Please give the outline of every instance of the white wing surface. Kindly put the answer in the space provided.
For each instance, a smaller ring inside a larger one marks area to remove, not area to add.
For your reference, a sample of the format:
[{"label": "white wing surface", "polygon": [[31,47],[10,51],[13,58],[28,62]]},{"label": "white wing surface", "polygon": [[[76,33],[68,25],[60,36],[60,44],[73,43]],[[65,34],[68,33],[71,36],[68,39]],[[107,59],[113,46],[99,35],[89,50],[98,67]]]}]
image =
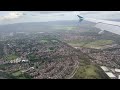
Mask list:
[{"label": "white wing surface", "polygon": [[84,20],[96,23],[95,27],[101,29],[102,31],[98,34],[102,34],[104,31],[105,30],[116,34],[120,35],[120,22],[112,21],[105,20],[101,20],[90,18],[83,18],[82,16],[76,15],[80,18],[79,19],[80,22]]},{"label": "white wing surface", "polygon": [[120,35],[120,22],[112,21],[105,20],[101,20],[89,18],[84,18],[84,20],[96,23],[95,27],[100,29],[104,31],[105,30],[116,34]]}]

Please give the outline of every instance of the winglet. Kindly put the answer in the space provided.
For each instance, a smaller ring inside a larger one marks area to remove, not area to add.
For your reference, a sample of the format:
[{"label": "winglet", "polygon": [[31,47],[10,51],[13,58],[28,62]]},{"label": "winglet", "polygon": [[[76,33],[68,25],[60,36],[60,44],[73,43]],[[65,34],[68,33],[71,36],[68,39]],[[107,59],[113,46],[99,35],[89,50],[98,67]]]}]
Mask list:
[{"label": "winglet", "polygon": [[79,18],[80,23],[82,20],[83,22],[83,17],[78,15],[77,15]]}]

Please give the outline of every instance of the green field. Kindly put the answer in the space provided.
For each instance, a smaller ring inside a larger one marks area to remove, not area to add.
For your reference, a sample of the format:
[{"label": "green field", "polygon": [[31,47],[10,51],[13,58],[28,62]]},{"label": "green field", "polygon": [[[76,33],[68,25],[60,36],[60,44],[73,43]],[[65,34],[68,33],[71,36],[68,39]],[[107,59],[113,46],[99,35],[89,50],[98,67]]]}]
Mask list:
[{"label": "green field", "polygon": [[102,48],[102,46],[109,45],[113,43],[113,41],[111,40],[98,40],[96,41],[95,41],[85,45],[84,47],[92,48],[96,48],[97,49]]},{"label": "green field", "polygon": [[49,41],[47,40],[42,40],[39,42],[43,43],[47,43]]},{"label": "green field", "polygon": [[79,28],[75,26],[64,26],[60,25],[62,26],[59,25],[58,26],[54,26],[53,29],[57,29],[64,30],[74,30]]},{"label": "green field", "polygon": [[14,54],[11,54],[4,57],[5,60],[13,60],[17,58],[18,58],[18,56]]},{"label": "green field", "polygon": [[12,77],[13,76],[17,79],[31,79],[31,77],[30,76],[26,74],[21,72],[21,70],[19,70],[17,71],[12,73]]},{"label": "green field", "polygon": [[77,41],[79,42],[75,41],[70,41],[72,42],[68,42],[68,44],[74,47],[79,47],[84,46],[89,42],[85,41]]},{"label": "green field", "polygon": [[78,43],[75,39],[75,41],[68,42],[68,44],[74,47],[83,47],[92,48],[99,49],[106,45],[109,45],[113,43],[113,41],[111,40],[103,40],[89,41],[78,41]]},{"label": "green field", "polygon": [[73,40],[69,42],[67,42],[67,43],[72,46],[75,47],[86,47],[84,46],[92,42],[91,40]]},{"label": "green field", "polygon": [[97,66],[93,65],[83,65],[85,66],[80,66],[74,76],[73,79],[108,79],[107,75],[99,68]]},{"label": "green field", "polygon": [[50,40],[54,43],[58,43],[58,41],[56,40]]},{"label": "green field", "polygon": [[18,76],[22,74],[21,71],[17,71],[11,74],[14,76]]}]

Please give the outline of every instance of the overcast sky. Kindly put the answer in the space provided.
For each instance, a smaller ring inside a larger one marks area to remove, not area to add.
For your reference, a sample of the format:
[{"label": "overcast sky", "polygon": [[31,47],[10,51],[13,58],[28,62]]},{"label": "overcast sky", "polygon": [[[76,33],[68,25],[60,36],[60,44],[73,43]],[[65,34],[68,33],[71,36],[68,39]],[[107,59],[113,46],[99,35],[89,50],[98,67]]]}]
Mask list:
[{"label": "overcast sky", "polygon": [[76,15],[78,14],[84,17],[90,18],[101,19],[120,19],[120,11],[0,11],[0,24],[9,24],[14,23],[29,22],[44,22],[49,21],[64,20],[78,20],[77,16]]}]

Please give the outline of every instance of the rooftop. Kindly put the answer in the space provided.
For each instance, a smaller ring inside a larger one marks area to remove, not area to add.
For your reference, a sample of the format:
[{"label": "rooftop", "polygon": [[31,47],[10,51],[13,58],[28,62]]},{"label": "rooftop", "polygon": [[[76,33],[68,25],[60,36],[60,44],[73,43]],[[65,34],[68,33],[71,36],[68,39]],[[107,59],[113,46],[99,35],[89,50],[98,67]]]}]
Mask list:
[{"label": "rooftop", "polygon": [[105,71],[109,71],[109,69],[107,67],[103,66],[100,67]]},{"label": "rooftop", "polygon": [[120,72],[120,69],[117,69],[116,67],[115,72]]},{"label": "rooftop", "polygon": [[111,78],[116,78],[116,76],[111,72],[106,72],[107,75]]}]

